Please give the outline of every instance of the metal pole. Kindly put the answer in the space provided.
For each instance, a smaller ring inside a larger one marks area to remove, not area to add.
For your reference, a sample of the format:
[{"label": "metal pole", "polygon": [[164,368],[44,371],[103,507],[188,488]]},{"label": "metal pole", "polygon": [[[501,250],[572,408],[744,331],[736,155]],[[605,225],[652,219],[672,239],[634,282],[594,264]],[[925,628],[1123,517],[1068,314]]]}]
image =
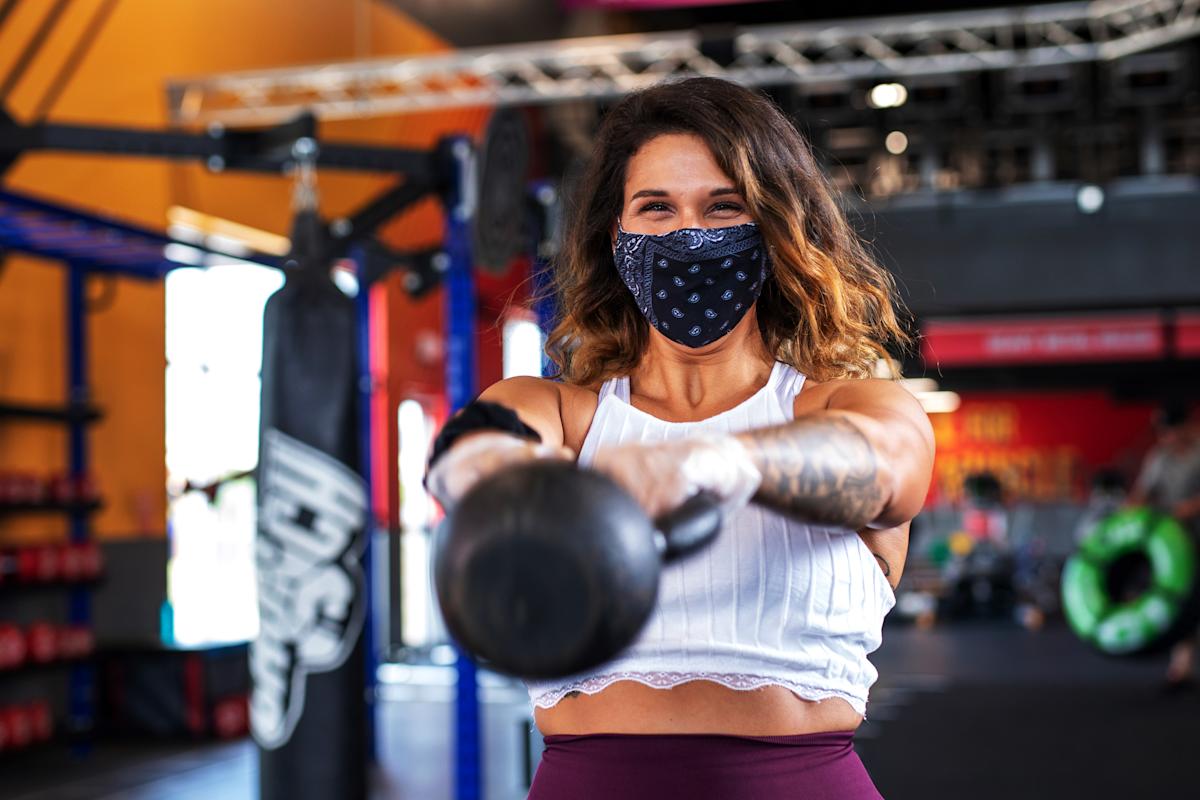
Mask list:
[{"label": "metal pole", "polygon": [[[86,301],[85,294],[86,268],[77,264],[68,264],[66,295],[68,384],[69,404],[73,406],[86,404],[89,398],[87,375]],[[87,732],[92,727],[94,672],[92,664],[82,663],[71,667],[68,706],[68,729],[73,732]],[[69,426],[68,458],[70,476],[75,486],[81,486],[87,473],[87,451],[86,422],[78,416],[72,416]],[[69,622],[78,625],[91,625],[91,598],[87,587],[72,587],[69,596]],[[82,506],[71,511],[69,533],[72,543],[86,542],[91,534],[87,508]],[[81,741],[80,747],[87,748]]]},{"label": "metal pole", "polygon": [[[532,194],[539,208],[533,232],[532,250],[534,255],[531,271],[534,296],[534,310],[538,325],[544,336],[548,336],[557,317],[557,301],[552,293],[553,281],[553,258],[557,255],[558,237],[558,217],[560,213],[558,191],[554,182],[540,181],[531,186]],[[541,372],[543,376],[552,375],[557,367],[543,350]]]},{"label": "metal pole", "polygon": [[103,0],[94,11],[84,31],[80,34],[67,58],[60,67],[52,82],[39,101],[31,118],[42,121],[52,109],[96,40],[116,5],[117,0]]},{"label": "metal pole", "polygon": [[[447,141],[452,172],[445,202],[446,217],[445,242],[449,263],[445,280],[446,383],[447,398],[452,413],[476,397],[477,391],[476,344],[476,301],[472,267],[470,227],[474,212],[474,148],[466,137],[455,137]],[[467,654],[460,650],[457,654],[455,797],[459,800],[479,800],[481,793],[480,715],[476,666]]]},{"label": "metal pole", "polygon": [[376,583],[374,569],[374,546],[376,530],[372,460],[374,439],[372,429],[373,380],[371,370],[370,333],[370,287],[366,279],[364,254],[356,247],[351,253],[358,282],[358,292],[356,298],[359,414],[358,415],[360,468],[366,488],[367,507],[364,526],[364,545],[361,565],[364,578],[365,614],[362,633],[364,653],[366,716],[367,720],[366,749],[368,762],[377,762],[375,705],[378,667],[378,653],[376,647]]},{"label": "metal pole", "polygon": [[[58,0],[42,20],[11,67],[0,86],[0,103],[4,102],[22,79],[57,24],[70,0]],[[6,16],[9,9],[5,9]]]}]

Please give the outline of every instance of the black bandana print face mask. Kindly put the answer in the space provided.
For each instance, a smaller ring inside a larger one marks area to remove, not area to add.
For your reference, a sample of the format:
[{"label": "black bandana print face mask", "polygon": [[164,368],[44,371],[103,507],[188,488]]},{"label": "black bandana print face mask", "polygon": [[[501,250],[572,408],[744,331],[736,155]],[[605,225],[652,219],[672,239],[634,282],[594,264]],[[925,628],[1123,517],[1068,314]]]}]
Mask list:
[{"label": "black bandana print face mask", "polygon": [[759,296],[766,278],[768,261],[760,231],[754,222],[724,228],[685,228],[659,235],[630,233],[619,228],[613,260],[623,281],[633,295],[640,311],[653,327],[672,340],[689,347],[700,347],[713,342],[732,330]]}]

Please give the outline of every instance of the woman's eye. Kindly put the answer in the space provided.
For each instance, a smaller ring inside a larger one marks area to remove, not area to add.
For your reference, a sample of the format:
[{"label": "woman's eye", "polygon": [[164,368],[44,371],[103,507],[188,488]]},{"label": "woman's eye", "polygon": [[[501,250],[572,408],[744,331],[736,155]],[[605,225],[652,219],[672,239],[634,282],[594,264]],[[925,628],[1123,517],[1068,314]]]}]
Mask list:
[{"label": "woman's eye", "polygon": [[[729,212],[740,213],[744,212],[744,208],[739,204],[728,201],[716,203],[710,208],[710,212]],[[665,203],[657,201],[645,204],[639,209],[639,213],[671,211],[670,207]]]}]

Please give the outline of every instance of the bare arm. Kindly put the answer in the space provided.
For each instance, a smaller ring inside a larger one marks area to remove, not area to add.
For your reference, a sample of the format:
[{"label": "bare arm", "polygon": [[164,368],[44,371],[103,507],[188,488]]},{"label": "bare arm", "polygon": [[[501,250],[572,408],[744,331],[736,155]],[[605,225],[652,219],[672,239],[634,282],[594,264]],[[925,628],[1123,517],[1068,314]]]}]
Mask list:
[{"label": "bare arm", "polygon": [[855,529],[892,529],[912,520],[922,506],[930,482],[934,449],[932,429],[923,408],[909,392],[892,382],[873,380],[848,380],[831,391],[825,410],[800,416],[788,424],[749,431],[738,435],[764,479],[753,500],[797,519]]},{"label": "bare arm", "polygon": [[522,422],[538,434],[541,442],[534,442],[528,436],[485,427],[470,429],[455,438],[452,443],[429,468],[426,478],[427,487],[448,512],[481,479],[511,465],[534,459],[549,458],[574,459],[575,453],[563,446],[563,429],[558,387],[551,382],[535,378],[524,377],[505,380],[490,387],[481,394],[479,399],[504,405],[513,411]]},{"label": "bare arm", "polygon": [[907,522],[894,528],[883,530],[866,529],[859,531],[859,535],[872,553],[885,577],[893,589],[897,588],[904,570],[907,556],[911,522]]},{"label": "bare arm", "polygon": [[506,379],[495,383],[480,394],[478,399],[501,404],[515,411],[521,420],[539,433],[543,444],[561,446],[564,441],[560,390],[557,384],[549,380],[525,376]]}]

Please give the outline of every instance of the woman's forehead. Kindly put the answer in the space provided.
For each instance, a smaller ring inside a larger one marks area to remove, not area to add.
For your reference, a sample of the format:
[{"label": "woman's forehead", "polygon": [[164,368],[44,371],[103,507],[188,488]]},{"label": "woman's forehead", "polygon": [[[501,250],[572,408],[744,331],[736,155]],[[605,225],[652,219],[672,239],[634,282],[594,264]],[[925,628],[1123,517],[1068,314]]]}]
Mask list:
[{"label": "woman's forehead", "polygon": [[717,163],[707,144],[697,136],[689,134],[664,134],[648,141],[631,157],[626,170],[625,195],[629,200],[638,192],[654,192],[670,194],[697,192],[707,195],[712,189],[732,187],[736,185]]}]

